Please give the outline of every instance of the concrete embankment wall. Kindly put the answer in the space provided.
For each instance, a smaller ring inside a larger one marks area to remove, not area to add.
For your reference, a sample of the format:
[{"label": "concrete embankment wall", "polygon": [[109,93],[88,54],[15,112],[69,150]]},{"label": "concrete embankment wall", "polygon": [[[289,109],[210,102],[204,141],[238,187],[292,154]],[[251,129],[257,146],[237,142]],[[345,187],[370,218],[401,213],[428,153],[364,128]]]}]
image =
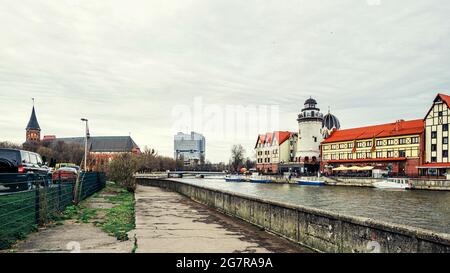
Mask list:
[{"label": "concrete embankment wall", "polygon": [[[383,181],[385,179],[367,178],[357,178],[335,177],[323,177],[323,178],[327,184],[335,186],[353,186],[368,187],[372,187],[375,182]],[[431,190],[446,191],[450,191],[450,180],[435,180],[413,179],[409,179],[415,189],[420,190]]]},{"label": "concrete embankment wall", "polygon": [[155,186],[172,190],[224,213],[242,219],[288,239],[321,252],[341,253],[362,252],[372,252],[391,253],[402,252],[406,253],[417,252],[450,253],[450,235],[446,234],[434,233],[429,231],[357,217],[350,217],[327,211],[282,203],[252,197],[230,192],[223,191],[176,181],[141,178],[137,178],[139,184],[146,186]]}]

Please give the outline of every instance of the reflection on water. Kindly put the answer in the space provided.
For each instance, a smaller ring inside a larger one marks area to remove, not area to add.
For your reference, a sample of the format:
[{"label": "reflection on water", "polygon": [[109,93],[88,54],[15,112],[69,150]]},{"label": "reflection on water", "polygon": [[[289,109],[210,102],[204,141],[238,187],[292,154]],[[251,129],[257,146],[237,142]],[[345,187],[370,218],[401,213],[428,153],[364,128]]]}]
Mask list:
[{"label": "reflection on water", "polygon": [[364,217],[427,229],[439,232],[450,233],[450,192],[422,191],[384,190],[370,188],[325,186],[327,187],[318,187],[291,185],[244,183],[232,183],[217,179],[192,179],[186,178],[177,180],[198,185],[203,185],[213,188],[226,190],[277,201],[299,205],[324,209],[337,212],[343,214]]}]

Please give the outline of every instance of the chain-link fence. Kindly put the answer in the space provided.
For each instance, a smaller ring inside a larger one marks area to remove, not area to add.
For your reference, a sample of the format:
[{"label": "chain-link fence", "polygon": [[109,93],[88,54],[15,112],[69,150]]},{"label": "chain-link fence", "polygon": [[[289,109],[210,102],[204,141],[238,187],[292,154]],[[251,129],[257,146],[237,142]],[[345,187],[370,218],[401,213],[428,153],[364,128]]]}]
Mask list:
[{"label": "chain-link fence", "polygon": [[37,229],[37,227],[50,221],[59,215],[66,207],[84,199],[105,187],[106,181],[106,177],[104,173],[94,172],[83,173],[79,175],[78,182],[76,174],[71,177],[43,177],[18,174],[0,174],[0,249],[6,249],[17,240],[22,239],[29,233]]}]

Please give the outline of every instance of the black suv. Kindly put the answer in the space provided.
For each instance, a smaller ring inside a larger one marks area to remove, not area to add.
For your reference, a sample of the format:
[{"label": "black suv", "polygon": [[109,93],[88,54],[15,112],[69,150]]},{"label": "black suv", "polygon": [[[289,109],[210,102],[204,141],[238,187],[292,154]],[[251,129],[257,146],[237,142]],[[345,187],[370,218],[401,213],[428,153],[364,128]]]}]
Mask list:
[{"label": "black suv", "polygon": [[12,190],[18,189],[19,190],[27,190],[31,189],[34,181],[40,181],[41,185],[48,186],[49,182],[49,174],[50,170],[39,154],[23,150],[11,149],[2,149],[0,151],[0,185],[11,189]]}]

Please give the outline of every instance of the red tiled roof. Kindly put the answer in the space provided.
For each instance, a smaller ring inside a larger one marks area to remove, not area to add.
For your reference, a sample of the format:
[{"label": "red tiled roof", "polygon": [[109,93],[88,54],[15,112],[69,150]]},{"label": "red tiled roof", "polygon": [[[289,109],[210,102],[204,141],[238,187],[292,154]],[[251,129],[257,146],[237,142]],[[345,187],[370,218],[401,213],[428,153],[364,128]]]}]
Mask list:
[{"label": "red tiled roof", "polygon": [[268,143],[272,144],[272,142],[274,139],[275,137],[278,141],[278,145],[280,145],[284,143],[285,141],[289,139],[292,134],[294,134],[294,133],[286,131],[274,131],[276,132],[271,132],[264,134],[260,134],[257,141],[256,146],[259,144],[263,144]]},{"label": "red tiled roof", "polygon": [[350,129],[338,130],[332,133],[330,137],[323,141],[323,143],[330,143],[344,141],[349,141],[366,139],[370,139],[376,137],[385,137],[406,135],[415,134],[419,134],[423,133],[424,129],[424,124],[422,119],[413,120],[405,121],[402,120],[394,123],[383,124],[379,125],[356,128]]},{"label": "red tiled roof", "polygon": [[285,132],[278,131],[274,132],[274,136],[275,134],[278,141],[279,146],[280,145],[284,143],[285,141],[289,139],[292,133],[291,132],[283,131]]},{"label": "red tiled roof", "polygon": [[450,107],[450,96],[440,93],[438,95],[447,105],[448,106]]}]

